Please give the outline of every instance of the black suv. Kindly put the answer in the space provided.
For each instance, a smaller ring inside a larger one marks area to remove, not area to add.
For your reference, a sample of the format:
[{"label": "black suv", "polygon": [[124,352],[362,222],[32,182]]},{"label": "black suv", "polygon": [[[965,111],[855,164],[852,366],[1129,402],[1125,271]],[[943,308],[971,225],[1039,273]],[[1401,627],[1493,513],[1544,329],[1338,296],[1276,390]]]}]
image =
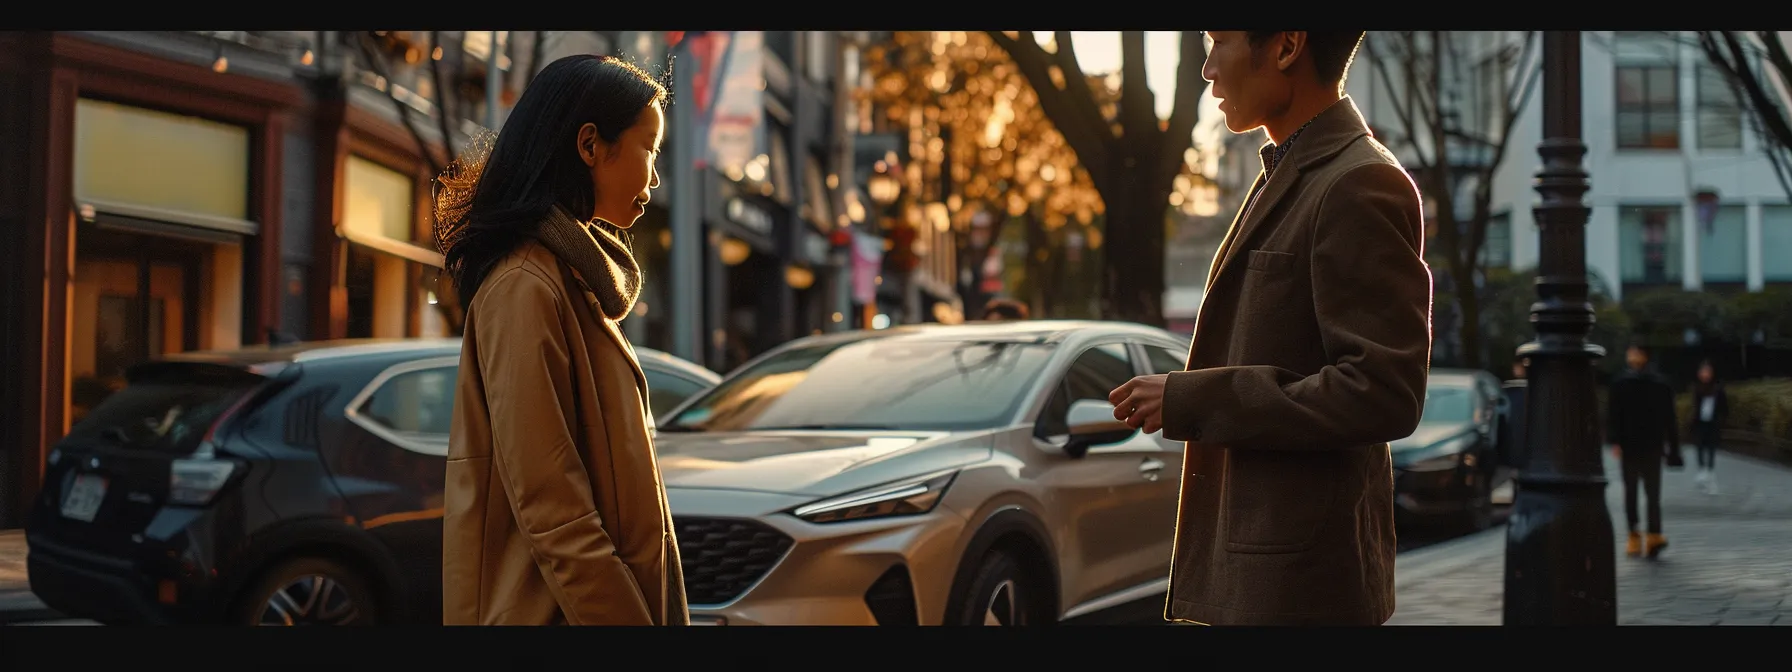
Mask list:
[{"label": "black suv", "polygon": [[[127,374],[128,383],[82,419],[48,456],[43,488],[26,524],[30,587],[47,606],[72,617],[115,623],[329,624],[440,623],[440,568],[443,473],[460,349],[459,338],[391,341],[336,341],[172,356],[137,366]],[[657,351],[638,349],[656,416],[720,379],[707,369]]]}]

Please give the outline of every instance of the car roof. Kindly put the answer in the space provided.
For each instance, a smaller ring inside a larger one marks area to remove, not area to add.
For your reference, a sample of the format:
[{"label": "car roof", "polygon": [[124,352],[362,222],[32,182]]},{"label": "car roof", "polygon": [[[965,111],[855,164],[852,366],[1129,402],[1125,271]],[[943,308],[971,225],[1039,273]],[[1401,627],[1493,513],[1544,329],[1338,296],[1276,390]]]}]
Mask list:
[{"label": "car roof", "polygon": [[1446,368],[1434,368],[1430,370],[1429,380],[1430,384],[1439,384],[1457,386],[1472,386],[1479,380],[1487,380],[1493,377],[1486,371],[1476,369]]},{"label": "car roof", "polygon": [[1165,330],[1132,322],[1093,320],[1015,320],[1011,321],[981,321],[956,324],[928,323],[899,325],[883,329],[844,331],[805,337],[789,342],[785,347],[841,343],[878,339],[934,340],[962,341],[969,340],[1046,343],[1072,343],[1108,335],[1131,335],[1177,341],[1175,335]]},{"label": "car roof", "polygon": [[[343,361],[361,357],[376,356],[415,358],[459,355],[463,340],[457,337],[443,338],[331,339],[276,345],[257,345],[225,350],[201,351],[172,354],[161,357],[161,361],[211,363],[261,370],[271,370],[286,364]],[[713,384],[721,378],[717,374],[704,367],[655,349],[635,347],[637,358],[645,365],[658,365]]]},{"label": "car roof", "polygon": [[164,361],[200,362],[238,365],[247,367],[261,365],[295,363],[347,358],[361,356],[415,354],[420,356],[449,355],[459,353],[461,338],[369,339],[334,339],[275,345],[257,345],[225,350],[198,351],[166,355],[160,358]]}]

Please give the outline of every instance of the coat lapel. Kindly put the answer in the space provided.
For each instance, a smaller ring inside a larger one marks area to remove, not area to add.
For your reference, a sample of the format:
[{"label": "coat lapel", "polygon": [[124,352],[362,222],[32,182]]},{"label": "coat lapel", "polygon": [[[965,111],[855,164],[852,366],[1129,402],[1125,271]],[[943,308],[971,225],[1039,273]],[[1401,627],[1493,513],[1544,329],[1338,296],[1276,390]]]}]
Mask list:
[{"label": "coat lapel", "polygon": [[593,313],[593,317],[601,324],[605,333],[624,355],[635,378],[640,393],[644,401],[648,394],[648,387],[644,372],[640,366],[637,355],[628,341],[619,331],[614,320],[608,318],[599,299],[576,270],[563,264],[567,273],[576,284]]}]

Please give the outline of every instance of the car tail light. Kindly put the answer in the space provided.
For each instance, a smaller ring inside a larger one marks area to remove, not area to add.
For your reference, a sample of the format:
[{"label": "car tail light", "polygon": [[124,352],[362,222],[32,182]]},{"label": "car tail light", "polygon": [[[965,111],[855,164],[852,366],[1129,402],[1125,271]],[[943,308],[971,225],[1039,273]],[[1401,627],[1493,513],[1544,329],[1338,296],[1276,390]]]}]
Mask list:
[{"label": "car tail light", "polygon": [[227,483],[239,466],[235,461],[209,458],[186,458],[173,461],[170,472],[169,503],[198,506],[208,504]]}]

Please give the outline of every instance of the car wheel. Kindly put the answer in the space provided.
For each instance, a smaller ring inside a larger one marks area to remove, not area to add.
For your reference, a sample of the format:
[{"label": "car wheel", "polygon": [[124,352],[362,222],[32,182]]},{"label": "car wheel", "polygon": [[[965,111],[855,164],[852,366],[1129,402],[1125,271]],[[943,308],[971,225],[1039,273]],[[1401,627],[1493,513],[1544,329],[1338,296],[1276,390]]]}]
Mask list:
[{"label": "car wheel", "polygon": [[369,583],[357,572],[338,562],[322,558],[306,557],[286,561],[268,571],[245,591],[237,609],[235,621],[240,624],[271,626],[306,625],[371,625],[377,623],[378,607]]},{"label": "car wheel", "polygon": [[1043,594],[1011,554],[996,549],[984,556],[958,602],[960,609],[954,622],[959,625],[984,625],[1007,626],[1034,625],[1050,619],[1039,617],[1039,607]]}]

